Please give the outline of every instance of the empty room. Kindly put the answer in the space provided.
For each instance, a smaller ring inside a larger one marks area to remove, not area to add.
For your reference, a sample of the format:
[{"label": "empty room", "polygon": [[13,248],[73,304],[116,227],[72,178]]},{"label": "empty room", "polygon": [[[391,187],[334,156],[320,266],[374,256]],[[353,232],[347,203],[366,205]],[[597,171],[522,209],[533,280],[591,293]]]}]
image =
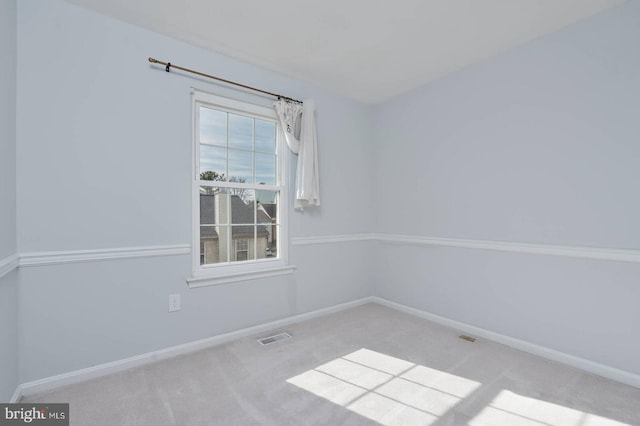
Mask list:
[{"label": "empty room", "polygon": [[640,425],[640,11],[640,2],[629,0],[430,0],[315,2],[124,0],[0,0],[0,424],[79,425]]}]

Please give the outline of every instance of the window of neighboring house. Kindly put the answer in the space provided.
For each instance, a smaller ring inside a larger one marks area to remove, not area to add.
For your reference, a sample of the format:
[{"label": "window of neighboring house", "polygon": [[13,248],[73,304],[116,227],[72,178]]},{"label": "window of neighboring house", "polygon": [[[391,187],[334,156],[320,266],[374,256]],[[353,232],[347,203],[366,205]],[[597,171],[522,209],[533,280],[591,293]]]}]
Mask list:
[{"label": "window of neighboring house", "polygon": [[211,278],[220,282],[220,277],[267,271],[273,274],[274,269],[279,269],[283,273],[290,273],[293,269],[287,265],[286,250],[286,199],[285,148],[274,109],[211,95],[193,90],[194,173],[193,196],[194,221],[193,244],[193,278],[188,282],[200,285]]},{"label": "window of neighboring house", "polygon": [[248,244],[248,240],[244,239],[240,240],[236,240],[235,243],[235,255],[236,261],[241,261],[248,260],[248,255],[249,251],[248,250],[249,246]]}]

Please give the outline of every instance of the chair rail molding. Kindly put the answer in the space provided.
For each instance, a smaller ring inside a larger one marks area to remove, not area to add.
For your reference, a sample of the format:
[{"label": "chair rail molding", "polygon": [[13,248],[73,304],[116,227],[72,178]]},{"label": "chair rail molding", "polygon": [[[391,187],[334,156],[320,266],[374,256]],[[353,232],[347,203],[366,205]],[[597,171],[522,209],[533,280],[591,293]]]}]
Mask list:
[{"label": "chair rail molding", "polygon": [[23,253],[19,254],[19,267],[26,267],[61,264],[72,263],[101,261],[119,259],[181,255],[186,255],[191,253],[191,246],[188,244],[174,245],[152,246],[81,250],[63,251],[31,252]]},{"label": "chair rail molding", "polygon": [[293,237],[290,243],[294,246],[339,243],[352,242],[370,241],[374,239],[374,234],[368,234],[364,233],[362,234],[345,234],[335,235],[319,236],[297,237]]},{"label": "chair rail molding", "polygon": [[[487,240],[479,240],[378,233],[362,233],[358,234],[344,234],[317,236],[292,237],[291,246],[305,246],[323,244],[333,244],[369,241],[392,244],[431,246],[438,246],[542,255],[623,262],[640,263],[640,249],[626,249],[540,244]],[[89,262],[131,258],[187,255],[191,253],[191,244],[177,244],[175,245],[166,245],[97,249],[58,251],[30,252],[14,254],[0,260],[0,278],[18,267],[29,267],[70,263]]]},{"label": "chair rail molding", "polygon": [[498,251],[531,254],[602,260],[626,262],[640,263],[640,249],[624,249],[557,245],[547,244],[534,244],[530,243],[463,239],[417,236],[390,234],[374,234],[373,240],[383,242],[397,244],[432,246],[440,246]]},{"label": "chair rail molding", "polygon": [[19,257],[17,254],[13,254],[5,258],[0,259],[0,278],[1,278],[15,269],[19,266]]}]

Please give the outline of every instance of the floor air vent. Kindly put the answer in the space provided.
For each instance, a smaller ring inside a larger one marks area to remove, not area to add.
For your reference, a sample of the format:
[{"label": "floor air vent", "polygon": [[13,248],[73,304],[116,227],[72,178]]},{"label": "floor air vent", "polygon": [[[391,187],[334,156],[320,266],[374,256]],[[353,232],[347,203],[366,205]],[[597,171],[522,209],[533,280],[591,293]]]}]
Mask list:
[{"label": "floor air vent", "polygon": [[257,340],[262,346],[267,345],[286,339],[293,337],[291,335],[285,332],[277,334],[257,339]]}]

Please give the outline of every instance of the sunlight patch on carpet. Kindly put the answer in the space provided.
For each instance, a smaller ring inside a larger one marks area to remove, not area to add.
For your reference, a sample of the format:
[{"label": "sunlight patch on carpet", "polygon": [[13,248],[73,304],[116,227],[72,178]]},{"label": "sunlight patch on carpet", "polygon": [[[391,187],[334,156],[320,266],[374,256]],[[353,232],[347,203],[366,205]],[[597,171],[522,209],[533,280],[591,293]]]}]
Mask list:
[{"label": "sunlight patch on carpet", "polygon": [[[479,382],[363,348],[290,378],[287,382],[378,423],[382,425],[432,425],[482,386]],[[536,426],[547,425],[588,426],[622,426],[628,424],[554,403],[519,394],[502,388],[489,403],[480,409],[468,424],[473,426],[490,425],[521,425]]]},{"label": "sunlight patch on carpet", "polygon": [[291,378],[287,382],[299,387],[383,425],[405,425],[416,424],[427,425],[432,424],[480,386],[478,382],[363,348],[345,356],[341,357]]},{"label": "sunlight patch on carpet", "polygon": [[530,425],[534,426],[547,425],[588,426],[619,426],[627,424],[553,403],[520,395],[503,389],[469,424],[473,426],[502,424],[515,425]]}]

